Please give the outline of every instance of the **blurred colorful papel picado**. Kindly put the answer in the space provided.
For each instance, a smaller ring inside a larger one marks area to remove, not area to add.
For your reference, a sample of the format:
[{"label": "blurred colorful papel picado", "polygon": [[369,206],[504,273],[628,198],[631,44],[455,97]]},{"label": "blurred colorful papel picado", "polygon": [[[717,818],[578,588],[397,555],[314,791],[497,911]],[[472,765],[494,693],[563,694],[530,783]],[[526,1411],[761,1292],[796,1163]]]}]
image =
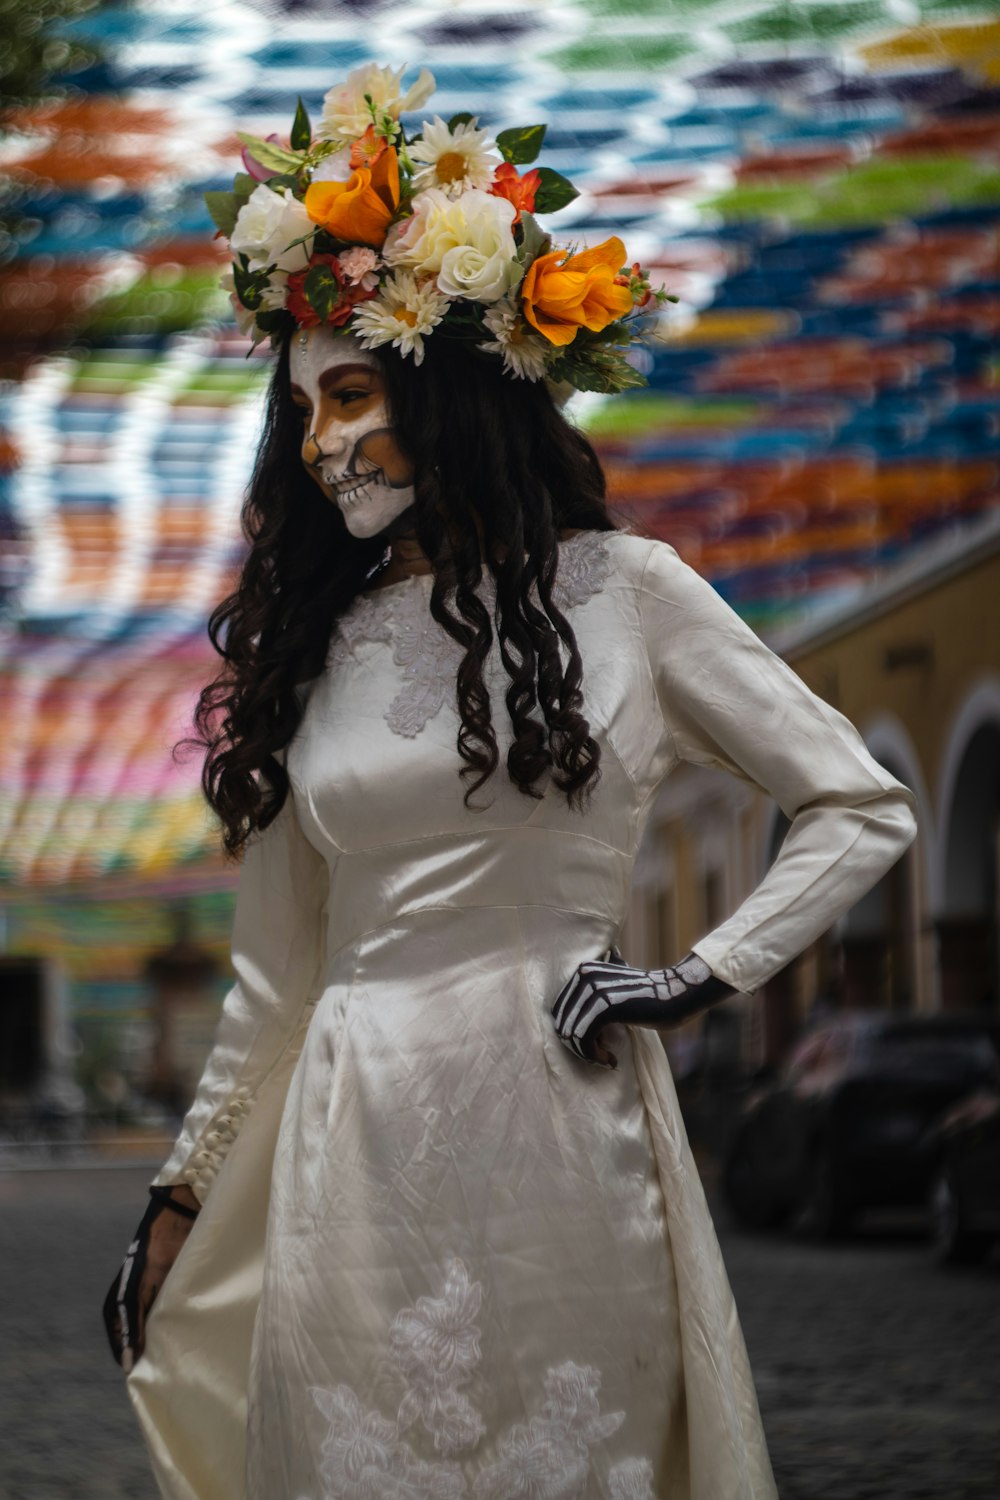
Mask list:
[{"label": "blurred colorful papel picado", "polygon": [[[653,280],[674,294],[647,346],[629,355],[649,383],[641,392],[576,398],[575,411],[598,445],[620,513],[670,541],[765,635],[843,605],[929,538],[959,534],[1000,503],[1000,5],[927,0],[534,0],[528,3],[213,3],[53,4],[47,11],[60,96],[40,103],[30,81],[31,45],[3,124],[4,194],[0,275],[0,653],[4,731],[0,753],[0,883],[9,944],[64,949],[84,1006],[134,1003],[138,956],[165,935],[162,901],[203,902],[210,942],[222,955],[235,870],[222,864],[198,786],[198,759],[171,756],[213,662],[204,623],[240,564],[239,510],[269,365],[264,348],[250,358],[218,279],[228,256],[206,213],[202,193],[228,189],[241,162],[237,129],[286,140],[298,96],[316,120],[332,80],[369,61],[435,74],[434,114],[473,109],[491,133],[531,119],[549,121],[542,160],[580,191],[545,224],[559,242],[593,246],[617,235]],[[81,933],[80,902],[94,915],[86,931],[116,935],[103,969]]]}]

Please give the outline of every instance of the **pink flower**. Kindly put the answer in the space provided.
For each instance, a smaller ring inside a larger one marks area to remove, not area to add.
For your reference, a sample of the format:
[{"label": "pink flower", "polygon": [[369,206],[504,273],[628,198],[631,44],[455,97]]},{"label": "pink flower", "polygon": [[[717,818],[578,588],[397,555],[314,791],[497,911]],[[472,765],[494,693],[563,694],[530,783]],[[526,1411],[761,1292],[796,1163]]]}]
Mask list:
[{"label": "pink flower", "polygon": [[[252,156],[248,148],[244,147],[241,153],[243,166],[246,172],[258,181],[265,181],[275,175],[273,168],[266,168]],[[280,140],[277,134],[272,133],[265,139],[269,142],[281,145]]]},{"label": "pink flower", "polygon": [[373,291],[378,284],[378,278],[375,273],[381,262],[374,250],[360,246],[353,246],[337,255],[338,264],[343,274],[353,286],[359,287],[365,291]]}]

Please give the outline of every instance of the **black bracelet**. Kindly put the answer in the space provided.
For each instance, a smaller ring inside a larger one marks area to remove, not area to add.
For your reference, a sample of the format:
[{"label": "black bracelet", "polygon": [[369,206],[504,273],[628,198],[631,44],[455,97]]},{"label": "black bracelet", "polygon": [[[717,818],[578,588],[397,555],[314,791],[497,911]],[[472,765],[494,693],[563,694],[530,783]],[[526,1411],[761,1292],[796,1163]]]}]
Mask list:
[{"label": "black bracelet", "polygon": [[148,1188],[150,1197],[184,1217],[193,1221],[198,1217],[199,1211],[172,1198],[170,1185],[153,1185]]}]

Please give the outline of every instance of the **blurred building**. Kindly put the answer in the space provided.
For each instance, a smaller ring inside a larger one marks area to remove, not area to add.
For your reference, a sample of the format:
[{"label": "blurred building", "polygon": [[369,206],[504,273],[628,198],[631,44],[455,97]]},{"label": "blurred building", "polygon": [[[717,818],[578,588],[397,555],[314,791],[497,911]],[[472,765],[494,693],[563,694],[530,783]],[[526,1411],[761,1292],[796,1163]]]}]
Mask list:
[{"label": "blurred building", "polygon": [[[200,794],[198,758],[172,759],[199,690],[216,666],[204,626],[240,566],[239,506],[257,434],[267,357],[249,360],[217,282],[221,254],[201,193],[228,187],[239,162],[238,128],[286,137],[299,95],[317,120],[327,87],[364,61],[433,70],[438,86],[427,113],[474,109],[488,129],[547,120],[541,163],[571,177],[581,196],[546,222],[560,242],[620,239],[680,300],[638,356],[650,389],[574,408],[598,445],[618,515],[669,541],[822,692],[859,723],[874,751],[923,798],[921,841],[907,863],[833,938],[780,977],[744,1016],[752,1054],[776,1056],[818,1000],[935,1007],[980,999],[996,958],[987,842],[995,825],[995,713],[988,719],[991,623],[944,602],[954,556],[970,581],[1000,503],[1000,25],[994,5],[858,0],[779,6],[767,0],[511,0],[498,10],[446,0],[307,3],[65,0],[40,33],[29,13],[0,128],[0,617],[0,944],[13,957],[58,959],[84,1050],[119,1050],[135,1074],[153,1028],[146,960],[170,942],[170,903],[184,902],[222,993],[236,869],[224,864]],[[745,787],[683,772],[667,789],[636,879],[632,951],[664,963],[726,913],[766,866],[781,832],[768,805]]]},{"label": "blurred building", "polygon": [[[779,1062],[806,1022],[824,1008],[851,1007],[925,1011],[997,1007],[1000,990],[1000,516],[995,511],[958,539],[928,545],[857,597],[769,640],[813,689],[856,723],[874,757],[917,795],[919,835],[905,857],[833,929],[739,1009],[745,1022],[744,1051],[755,1062]],[[772,799],[725,774],[683,765],[671,776],[655,805],[637,871],[625,945],[628,956],[651,966],[672,962],[747,896],[775,856],[788,825]]]}]

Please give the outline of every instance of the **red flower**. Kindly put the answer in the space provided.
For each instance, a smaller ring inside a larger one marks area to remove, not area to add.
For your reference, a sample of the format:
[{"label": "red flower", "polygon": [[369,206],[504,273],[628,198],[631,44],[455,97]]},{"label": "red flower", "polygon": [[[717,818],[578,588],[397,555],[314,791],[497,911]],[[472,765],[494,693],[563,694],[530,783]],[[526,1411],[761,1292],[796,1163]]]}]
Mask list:
[{"label": "red flower", "polygon": [[616,285],[629,288],[633,296],[634,304],[637,308],[642,309],[647,305],[654,295],[651,289],[648,279],[639,262],[635,262],[629,271],[624,271],[618,274],[614,279]]},{"label": "red flower", "polygon": [[[288,275],[286,307],[301,328],[318,327],[322,322],[329,326],[340,327],[348,321],[356,305],[375,296],[378,289],[365,290],[359,285],[353,285],[345,276],[335,254],[319,253],[312,256],[307,269]],[[327,318],[322,318],[305,295],[305,283],[309,273],[316,266],[328,267],[337,286],[338,295]]]},{"label": "red flower", "polygon": [[385,137],[377,134],[373,123],[352,145],[349,160],[351,169],[356,170],[362,167],[372,168],[385,152],[389,144]]},{"label": "red flower", "polygon": [[519,222],[522,211],[533,212],[535,201],[535,196],[541,180],[539,170],[533,169],[520,177],[513,163],[504,162],[495,169],[494,181],[489,190],[492,195],[505,198],[513,204],[516,210],[514,224]]}]

